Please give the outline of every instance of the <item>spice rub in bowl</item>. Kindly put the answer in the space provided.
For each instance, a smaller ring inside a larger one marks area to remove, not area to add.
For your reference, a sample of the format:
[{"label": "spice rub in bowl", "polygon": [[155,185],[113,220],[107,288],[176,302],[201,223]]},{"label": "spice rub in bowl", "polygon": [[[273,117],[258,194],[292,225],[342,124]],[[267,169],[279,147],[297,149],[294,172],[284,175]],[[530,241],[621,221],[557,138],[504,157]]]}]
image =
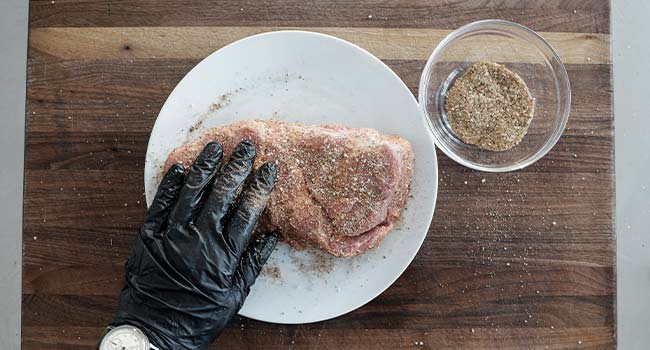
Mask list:
[{"label": "spice rub in bowl", "polygon": [[463,142],[474,145],[482,149],[493,151],[506,151],[519,144],[526,134],[533,117],[535,101],[522,78],[514,72],[499,64],[486,62],[479,62],[470,66],[466,72],[455,81],[447,93],[445,107],[447,118],[453,131]]}]

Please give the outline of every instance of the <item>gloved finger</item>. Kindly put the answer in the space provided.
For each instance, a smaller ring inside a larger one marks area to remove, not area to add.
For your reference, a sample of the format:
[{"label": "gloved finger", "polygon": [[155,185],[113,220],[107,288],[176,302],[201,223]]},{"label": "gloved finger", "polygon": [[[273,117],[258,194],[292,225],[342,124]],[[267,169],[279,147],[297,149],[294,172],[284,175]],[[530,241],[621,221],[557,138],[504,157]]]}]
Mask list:
[{"label": "gloved finger", "polygon": [[222,146],[216,142],[209,142],[203,149],[194,162],[188,173],[184,184],[180,192],[178,200],[169,217],[169,222],[183,226],[188,224],[194,217],[199,208],[200,203],[207,186],[213,178],[223,155]]},{"label": "gloved finger", "polygon": [[264,265],[273,251],[279,239],[275,233],[268,233],[260,236],[256,241],[251,244],[242,256],[240,263],[235,274],[233,286],[239,290],[242,304],[250,290],[250,288],[254,283]]},{"label": "gloved finger", "polygon": [[243,191],[241,199],[229,218],[224,231],[224,238],[232,255],[231,258],[237,262],[247,245],[259,217],[267,204],[277,176],[277,166],[273,163],[265,163],[256,171],[248,185]]},{"label": "gloved finger", "polygon": [[234,202],[251,170],[256,154],[255,145],[249,141],[241,141],[235,148],[227,164],[218,174],[215,180],[210,193],[195,222],[196,226],[200,232],[209,232],[215,234],[221,231],[224,219]]},{"label": "gloved finger", "polygon": [[149,237],[161,232],[171,210],[176,202],[179,193],[185,179],[184,169],[181,164],[175,164],[168,169],[159,186],[156,194],[149,209],[142,228]]}]

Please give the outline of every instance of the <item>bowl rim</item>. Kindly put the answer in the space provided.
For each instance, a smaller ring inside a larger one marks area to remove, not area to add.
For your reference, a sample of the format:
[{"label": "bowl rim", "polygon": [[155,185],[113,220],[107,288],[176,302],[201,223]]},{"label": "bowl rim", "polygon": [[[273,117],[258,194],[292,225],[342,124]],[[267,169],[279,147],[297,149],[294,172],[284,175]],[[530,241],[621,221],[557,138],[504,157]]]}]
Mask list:
[{"label": "bowl rim", "polygon": [[[508,172],[522,169],[536,162],[548,153],[558,141],[566,128],[571,107],[571,88],[566,67],[555,48],[537,32],[521,24],[505,20],[493,19],[485,19],[466,24],[452,31],[439,42],[429,57],[421,75],[419,83],[418,100],[422,114],[429,128],[435,143],[447,156],[463,166],[473,169],[486,172]],[[551,52],[553,58],[559,62],[559,79],[556,79],[558,86],[563,87],[567,92],[566,100],[561,107],[561,119],[559,124],[541,148],[536,152],[522,161],[506,166],[490,167],[467,160],[456,153],[438,140],[434,127],[426,107],[426,102],[429,96],[425,87],[433,65],[434,60],[443,50],[447,45],[461,35],[484,29],[493,28],[497,26],[507,26],[530,34]]]}]

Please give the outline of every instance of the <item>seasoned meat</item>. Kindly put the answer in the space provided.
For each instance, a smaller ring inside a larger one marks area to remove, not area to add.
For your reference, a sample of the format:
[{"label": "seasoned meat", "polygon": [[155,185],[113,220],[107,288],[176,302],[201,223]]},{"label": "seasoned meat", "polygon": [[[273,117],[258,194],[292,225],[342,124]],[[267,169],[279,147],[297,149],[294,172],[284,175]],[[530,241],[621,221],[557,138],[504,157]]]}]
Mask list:
[{"label": "seasoned meat", "polygon": [[267,161],[277,162],[279,169],[279,175],[269,203],[258,225],[258,230],[276,230],[281,238],[297,249],[312,245],[339,257],[352,257],[363,253],[379,245],[400,217],[408,196],[413,173],[414,156],[409,143],[400,137],[382,134],[373,129],[361,128],[350,128],[339,125],[325,125],[315,126],[272,120],[248,120],[207,130],[201,137],[173,151],[165,163],[165,170],[178,161],[188,167],[204,145],[213,140],[223,144],[224,155],[228,155],[240,140],[249,139],[257,145],[256,167]]}]

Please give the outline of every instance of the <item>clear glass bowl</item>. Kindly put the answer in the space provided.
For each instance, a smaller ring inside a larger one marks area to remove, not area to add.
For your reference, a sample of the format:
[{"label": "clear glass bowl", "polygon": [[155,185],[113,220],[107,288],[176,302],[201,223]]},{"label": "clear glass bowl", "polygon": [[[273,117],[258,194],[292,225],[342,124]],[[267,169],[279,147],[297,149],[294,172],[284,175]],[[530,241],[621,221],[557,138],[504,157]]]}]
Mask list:
[{"label": "clear glass bowl", "polygon": [[[422,74],[419,89],[419,102],[433,134],[436,145],[448,156],[460,164],[478,170],[492,172],[506,172],[524,168],[544,156],[558,141],[567,123],[571,101],[570,86],[566,70],[557,53],[540,35],[528,28],[512,22],[497,20],[483,20],[466,25],[454,31],[441,41],[431,55]],[[535,112],[527,134],[520,144],[504,152],[487,151],[465,143],[456,136],[448,122],[444,107],[446,93],[455,80],[471,65],[482,61],[495,62],[503,65],[520,75],[527,85],[535,101]]]}]

